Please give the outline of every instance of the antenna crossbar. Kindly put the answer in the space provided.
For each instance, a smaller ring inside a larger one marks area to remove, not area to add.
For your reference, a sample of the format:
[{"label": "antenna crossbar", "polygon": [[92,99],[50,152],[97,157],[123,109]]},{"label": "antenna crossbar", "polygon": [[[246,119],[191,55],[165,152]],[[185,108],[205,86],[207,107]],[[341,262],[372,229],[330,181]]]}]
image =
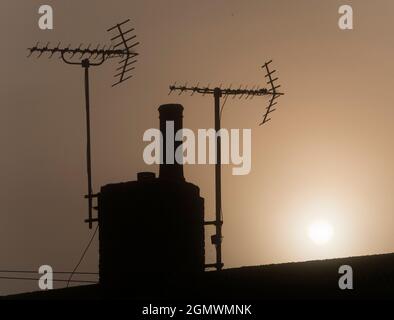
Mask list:
[{"label": "antenna crossbar", "polygon": [[[247,96],[245,98],[252,96],[263,96],[271,94],[270,90],[265,88],[261,89],[246,89],[248,88],[243,89],[240,87],[239,89],[223,88],[219,88],[222,95],[235,96],[240,95],[241,97],[245,95]],[[179,91],[180,93],[187,92],[205,94],[214,94],[215,88],[205,87],[191,86],[193,87],[172,85],[169,87],[170,91],[170,95],[174,91]],[[276,93],[276,95],[283,95],[283,93]]]},{"label": "antenna crossbar", "polygon": [[127,51],[123,49],[113,49],[113,46],[109,49],[102,48],[90,49],[90,47],[84,48],[86,49],[81,49],[81,47],[76,48],[72,48],[66,47],[60,48],[60,46],[55,47],[41,46],[37,45],[28,49],[30,52],[29,56],[35,53],[39,53],[39,57],[45,53],[50,53],[49,59],[56,54],[64,55],[69,54],[73,55],[80,54],[80,59],[87,55],[87,58],[91,58],[95,59],[99,56],[104,56],[105,58],[114,57],[122,57],[127,54]]}]

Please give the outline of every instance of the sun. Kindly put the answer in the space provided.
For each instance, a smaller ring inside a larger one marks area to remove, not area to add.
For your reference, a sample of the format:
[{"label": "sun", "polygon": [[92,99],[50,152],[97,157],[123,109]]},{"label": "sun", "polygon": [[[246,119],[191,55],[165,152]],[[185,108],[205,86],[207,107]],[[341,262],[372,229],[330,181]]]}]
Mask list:
[{"label": "sun", "polygon": [[318,221],[316,221],[309,226],[308,231],[308,235],[311,240],[317,245],[324,245],[328,243],[332,239],[333,233],[333,229],[331,225],[331,224],[326,221],[322,220]]}]

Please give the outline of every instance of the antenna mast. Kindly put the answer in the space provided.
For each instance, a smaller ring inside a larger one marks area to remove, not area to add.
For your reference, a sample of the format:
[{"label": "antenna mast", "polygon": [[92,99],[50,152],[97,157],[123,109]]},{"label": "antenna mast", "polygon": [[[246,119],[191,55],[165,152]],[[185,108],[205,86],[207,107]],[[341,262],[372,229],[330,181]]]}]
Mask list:
[{"label": "antenna mast", "polygon": [[[84,70],[85,105],[86,107],[86,152],[88,188],[88,194],[84,196],[88,201],[88,218],[84,221],[89,224],[89,228],[92,229],[92,223],[99,220],[93,217],[93,198],[97,198],[97,194],[93,194],[92,181],[91,150],[90,107],[89,78],[89,68],[101,65],[109,59],[114,58],[120,58],[119,66],[116,70],[115,76],[116,80],[112,87],[117,85],[127,80],[133,76],[127,74],[136,68],[130,66],[138,61],[134,59],[138,54],[131,50],[140,43],[138,42],[130,42],[136,38],[136,35],[128,35],[133,32],[135,28],[127,29],[125,32],[122,28],[130,21],[130,18],[108,29],[107,32],[117,32],[111,39],[112,44],[108,46],[97,45],[96,49],[92,49],[90,44],[82,49],[83,44],[78,45],[80,47],[70,48],[70,44],[66,47],[60,47],[60,43],[55,47],[51,47],[49,42],[44,46],[40,46],[38,42],[34,47],[28,48],[29,52],[28,58],[35,53],[38,53],[37,59],[46,53],[49,54],[48,58],[52,58],[55,55],[59,56],[67,65],[80,65]],[[79,55],[78,59],[74,59],[75,55]]]},{"label": "antenna mast", "polygon": [[216,153],[215,176],[215,221],[205,221],[205,225],[211,225],[215,226],[216,234],[211,237],[211,242],[215,245],[216,251],[216,263],[209,264],[205,264],[205,268],[215,268],[220,271],[224,265],[222,261],[222,228],[223,222],[221,196],[221,138],[219,134],[221,127],[221,115],[220,100],[224,95],[226,100],[229,96],[250,99],[256,96],[270,96],[269,103],[263,116],[263,120],[260,124],[261,126],[272,119],[268,116],[277,109],[272,108],[277,104],[276,99],[285,94],[277,91],[281,86],[276,84],[278,77],[273,76],[276,70],[271,71],[270,66],[272,59],[261,66],[266,72],[266,83],[270,88],[260,88],[255,86],[251,89],[239,87],[239,89],[226,88],[216,87],[211,89],[209,85],[206,87],[199,87],[199,85],[192,87],[188,87],[186,83],[184,86],[176,86],[176,84],[170,86],[170,94],[174,91],[178,91],[180,95],[186,92],[190,92],[192,97],[196,92],[204,96],[207,94],[214,96],[214,114],[215,130],[217,134],[216,141]]}]

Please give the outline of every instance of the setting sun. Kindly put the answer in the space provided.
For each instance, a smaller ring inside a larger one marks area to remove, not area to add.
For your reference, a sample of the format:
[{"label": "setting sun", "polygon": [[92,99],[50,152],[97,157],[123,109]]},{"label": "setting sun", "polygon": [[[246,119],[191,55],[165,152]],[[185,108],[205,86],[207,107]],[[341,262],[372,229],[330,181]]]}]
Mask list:
[{"label": "setting sun", "polygon": [[308,231],[308,235],[311,240],[317,245],[323,245],[328,243],[331,239],[333,235],[333,230],[332,225],[327,222],[322,220],[320,221],[316,221],[309,226]]}]

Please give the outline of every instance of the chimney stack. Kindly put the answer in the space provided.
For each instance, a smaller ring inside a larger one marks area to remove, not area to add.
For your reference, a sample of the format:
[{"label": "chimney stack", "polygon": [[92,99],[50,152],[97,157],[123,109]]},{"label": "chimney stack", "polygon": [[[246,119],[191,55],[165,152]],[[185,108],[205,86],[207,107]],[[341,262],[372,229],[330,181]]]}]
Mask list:
[{"label": "chimney stack", "polygon": [[[140,294],[145,291],[149,296],[151,286],[156,286],[158,282],[163,283],[163,288],[167,288],[174,275],[178,277],[184,274],[193,274],[203,272],[205,267],[204,228],[204,200],[200,195],[199,187],[184,180],[182,164],[161,164],[159,178],[155,178],[155,174],[150,172],[140,172],[137,176],[137,181],[132,181],[117,183],[112,183],[101,187],[98,199],[98,209],[100,256],[99,261],[100,284],[104,287],[111,287],[129,290],[134,290]],[[173,141],[175,151],[182,141],[176,143],[173,132],[182,129],[182,115],[183,107],[178,104],[169,104],[160,106],[160,129],[163,135],[164,141],[168,140]],[[166,121],[173,121],[174,129],[166,131]],[[175,153],[171,146],[167,146],[172,155]],[[163,142],[164,150],[167,144]]]}]

